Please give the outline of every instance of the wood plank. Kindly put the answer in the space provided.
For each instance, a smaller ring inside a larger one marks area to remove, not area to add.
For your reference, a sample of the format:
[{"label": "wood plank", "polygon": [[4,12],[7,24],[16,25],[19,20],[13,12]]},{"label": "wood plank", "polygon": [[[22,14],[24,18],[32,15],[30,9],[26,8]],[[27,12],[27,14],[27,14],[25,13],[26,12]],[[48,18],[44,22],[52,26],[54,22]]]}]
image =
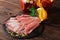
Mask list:
[{"label": "wood plank", "polygon": [[[5,20],[12,16],[14,16],[20,13],[19,4],[19,0],[0,0],[0,40],[18,40],[13,38],[12,38],[5,34],[5,33],[2,28],[2,24],[3,24]],[[51,25],[45,24],[45,28],[43,34],[41,36],[30,39],[20,39],[23,40],[60,40],[60,23],[58,28],[56,25],[57,25],[57,24],[53,26],[54,25]],[[54,13],[52,12],[49,13],[49,18],[50,16],[51,20],[54,20],[52,22],[56,19],[58,20],[55,21],[59,20],[59,17],[60,19],[60,12],[59,14],[60,10],[59,12],[55,12],[59,10],[54,10]],[[60,1],[58,0],[56,1],[57,0],[54,0],[58,3]],[[53,4],[56,6],[55,4],[57,3]],[[59,3],[58,6],[60,6]],[[57,21],[59,22],[60,22],[60,21]],[[56,8],[55,7],[55,9],[56,9]],[[10,14],[11,13],[13,14]],[[57,15],[57,13],[58,13],[58,14]],[[54,18],[55,19],[53,19],[53,18]],[[58,19],[57,19],[57,18],[58,18]]]}]

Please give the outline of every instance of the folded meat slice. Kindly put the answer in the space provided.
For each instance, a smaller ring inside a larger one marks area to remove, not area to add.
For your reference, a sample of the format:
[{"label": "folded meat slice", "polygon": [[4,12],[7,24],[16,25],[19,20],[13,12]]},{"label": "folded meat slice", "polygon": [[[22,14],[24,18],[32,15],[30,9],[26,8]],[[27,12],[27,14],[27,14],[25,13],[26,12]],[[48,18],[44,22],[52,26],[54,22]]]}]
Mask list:
[{"label": "folded meat slice", "polygon": [[18,21],[14,18],[10,18],[6,23],[7,28],[12,31],[15,32],[16,32],[16,31],[19,27]]},{"label": "folded meat slice", "polygon": [[27,26],[24,31],[26,31],[24,32],[28,34],[31,33],[37,26],[38,28],[38,26],[40,22],[39,23],[40,20],[36,17],[35,16],[34,21],[27,25]]},{"label": "folded meat slice", "polygon": [[20,21],[24,19],[26,20],[31,18],[30,17],[29,15],[20,15],[22,16],[18,16],[15,18],[19,21]]},{"label": "folded meat slice", "polygon": [[21,35],[26,34],[26,35],[31,33],[37,26],[38,28],[39,22],[40,24],[40,19],[37,17],[32,17],[28,15],[20,15],[22,16],[17,16],[13,18],[10,18],[6,23],[7,28],[12,31],[16,33]]},{"label": "folded meat slice", "polygon": [[26,34],[24,35],[30,34],[37,26],[38,28],[38,26],[40,22],[38,21],[41,21],[37,18],[34,19],[33,17],[34,20],[35,21],[33,21],[27,25],[23,26],[26,27],[22,30],[19,31],[23,31],[19,33],[22,34],[20,33],[24,33],[21,35]]}]

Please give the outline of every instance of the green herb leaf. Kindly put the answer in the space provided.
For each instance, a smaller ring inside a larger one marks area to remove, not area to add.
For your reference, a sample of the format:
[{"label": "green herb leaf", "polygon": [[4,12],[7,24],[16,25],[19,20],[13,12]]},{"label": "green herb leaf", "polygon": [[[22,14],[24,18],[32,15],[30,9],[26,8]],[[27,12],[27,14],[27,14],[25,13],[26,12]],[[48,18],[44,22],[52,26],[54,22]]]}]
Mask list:
[{"label": "green herb leaf", "polygon": [[35,17],[36,15],[36,8],[35,10],[34,6],[33,6],[29,9],[30,15],[31,16]]}]

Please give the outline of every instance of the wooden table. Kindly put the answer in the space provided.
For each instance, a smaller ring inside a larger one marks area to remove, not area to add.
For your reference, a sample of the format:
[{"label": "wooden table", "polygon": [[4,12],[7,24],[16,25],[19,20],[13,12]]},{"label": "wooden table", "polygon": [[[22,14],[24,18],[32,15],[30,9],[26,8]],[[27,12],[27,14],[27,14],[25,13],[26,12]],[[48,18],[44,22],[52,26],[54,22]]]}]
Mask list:
[{"label": "wooden table", "polygon": [[[43,33],[40,37],[36,37],[31,39],[23,39],[26,40],[60,40],[60,28],[53,27],[45,24],[45,28]],[[3,30],[2,27],[2,25],[0,25],[0,40],[18,40],[13,38],[12,38],[7,35],[6,34]],[[21,40],[23,40],[22,38]]]},{"label": "wooden table", "polygon": [[[18,0],[0,0],[0,40],[18,40],[10,37],[8,37],[8,35],[5,34],[5,32],[3,31],[3,29],[2,29],[2,25],[6,19],[8,19],[9,17],[11,17],[11,16],[15,16],[17,15],[20,14],[20,9],[19,9],[19,1]],[[60,40],[60,21],[58,21],[59,22],[59,25],[57,24],[58,26],[55,25],[53,26],[53,25],[50,25],[45,23],[44,25],[45,27],[43,34],[40,37],[36,37],[31,39],[21,39],[21,40]],[[52,11],[48,11],[51,12],[51,14],[48,14],[49,16],[48,18],[51,18],[55,20],[54,18],[56,18],[57,17],[58,18],[58,20],[60,20],[59,18],[60,18],[60,15],[59,14],[57,14],[58,16],[56,16],[56,14],[53,13]],[[50,22],[53,22],[50,20]],[[59,13],[60,11],[57,12]],[[59,10],[59,8],[57,10]],[[56,10],[54,11],[55,12]],[[58,6],[58,7],[60,7]],[[55,8],[54,8],[55,9]],[[52,9],[53,10],[53,9]],[[53,13],[53,14],[52,13]],[[51,23],[50,24],[51,24]]]}]

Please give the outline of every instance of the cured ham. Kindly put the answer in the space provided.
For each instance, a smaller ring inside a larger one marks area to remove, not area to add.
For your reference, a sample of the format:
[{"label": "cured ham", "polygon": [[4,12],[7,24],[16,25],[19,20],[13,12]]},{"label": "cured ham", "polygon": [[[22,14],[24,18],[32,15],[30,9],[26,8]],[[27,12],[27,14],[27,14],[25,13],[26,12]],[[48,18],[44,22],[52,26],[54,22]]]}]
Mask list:
[{"label": "cured ham", "polygon": [[14,32],[20,35],[24,35],[23,34],[27,35],[31,33],[37,26],[38,28],[38,26],[40,23],[40,19],[37,17],[32,17],[28,15],[19,15],[21,16],[12,17],[7,21],[6,22],[6,26],[8,30],[9,28],[9,30]]}]

